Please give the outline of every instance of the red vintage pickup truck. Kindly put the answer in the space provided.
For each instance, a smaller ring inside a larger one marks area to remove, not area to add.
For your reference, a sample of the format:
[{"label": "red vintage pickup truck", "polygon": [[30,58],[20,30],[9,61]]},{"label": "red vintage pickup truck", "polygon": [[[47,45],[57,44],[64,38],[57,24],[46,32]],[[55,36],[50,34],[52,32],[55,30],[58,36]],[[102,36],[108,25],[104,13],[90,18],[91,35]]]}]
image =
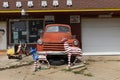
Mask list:
[{"label": "red vintage pickup truck", "polygon": [[79,41],[77,39],[73,38],[71,31],[71,27],[69,25],[65,24],[50,24],[46,25],[44,30],[43,32],[43,36],[37,40],[37,54],[41,54],[56,55],[66,55],[65,52],[64,48],[64,44],[65,43],[61,42],[62,38],[67,38],[70,46],[74,46],[78,47],[79,45]]}]

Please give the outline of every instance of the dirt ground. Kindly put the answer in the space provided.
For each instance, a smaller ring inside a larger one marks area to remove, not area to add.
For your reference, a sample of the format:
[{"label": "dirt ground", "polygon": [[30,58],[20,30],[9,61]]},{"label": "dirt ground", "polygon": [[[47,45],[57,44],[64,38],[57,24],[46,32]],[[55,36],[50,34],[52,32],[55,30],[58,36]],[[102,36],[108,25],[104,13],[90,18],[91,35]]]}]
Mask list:
[{"label": "dirt ground", "polygon": [[66,66],[67,66],[66,64],[57,66],[53,65],[52,66],[50,69],[47,69],[43,67],[43,68],[36,72],[33,72],[33,63],[32,65],[22,66],[23,67],[9,69],[3,70],[0,71],[0,80],[120,80],[120,56],[88,56],[90,57],[86,57],[87,64],[83,67],[71,70],[66,70]]}]

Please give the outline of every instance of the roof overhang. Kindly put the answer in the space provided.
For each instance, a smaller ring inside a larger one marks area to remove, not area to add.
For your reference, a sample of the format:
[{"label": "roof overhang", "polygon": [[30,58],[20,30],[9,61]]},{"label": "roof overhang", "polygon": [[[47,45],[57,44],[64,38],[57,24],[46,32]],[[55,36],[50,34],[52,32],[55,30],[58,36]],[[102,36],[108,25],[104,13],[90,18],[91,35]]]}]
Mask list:
[{"label": "roof overhang", "polygon": [[[29,13],[33,13],[46,12],[100,12],[104,11],[102,12],[107,11],[120,11],[120,8],[102,8],[104,9],[101,8],[97,9],[99,8],[95,9],[79,9],[71,10],[73,9],[67,10],[61,10],[63,9],[59,10],[27,10],[25,11]],[[21,10],[0,10],[0,13],[21,13]]]}]

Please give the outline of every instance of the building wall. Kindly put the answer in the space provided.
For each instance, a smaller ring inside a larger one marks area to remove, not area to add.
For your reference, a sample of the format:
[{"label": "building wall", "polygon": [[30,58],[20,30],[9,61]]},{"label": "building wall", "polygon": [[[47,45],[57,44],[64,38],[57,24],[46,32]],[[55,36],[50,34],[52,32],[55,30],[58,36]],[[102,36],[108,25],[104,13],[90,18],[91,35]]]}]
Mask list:
[{"label": "building wall", "polygon": [[7,41],[6,34],[6,22],[0,22],[0,29],[1,29],[5,30],[5,33],[0,36],[0,50],[6,50],[7,46]]}]

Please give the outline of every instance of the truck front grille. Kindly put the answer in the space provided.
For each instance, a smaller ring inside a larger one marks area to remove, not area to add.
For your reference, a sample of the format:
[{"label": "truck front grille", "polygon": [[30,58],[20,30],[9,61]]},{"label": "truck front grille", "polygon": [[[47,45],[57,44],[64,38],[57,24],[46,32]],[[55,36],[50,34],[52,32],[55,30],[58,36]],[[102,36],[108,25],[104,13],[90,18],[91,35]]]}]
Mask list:
[{"label": "truck front grille", "polygon": [[44,43],[43,50],[46,51],[64,51],[64,44],[62,43]]}]

